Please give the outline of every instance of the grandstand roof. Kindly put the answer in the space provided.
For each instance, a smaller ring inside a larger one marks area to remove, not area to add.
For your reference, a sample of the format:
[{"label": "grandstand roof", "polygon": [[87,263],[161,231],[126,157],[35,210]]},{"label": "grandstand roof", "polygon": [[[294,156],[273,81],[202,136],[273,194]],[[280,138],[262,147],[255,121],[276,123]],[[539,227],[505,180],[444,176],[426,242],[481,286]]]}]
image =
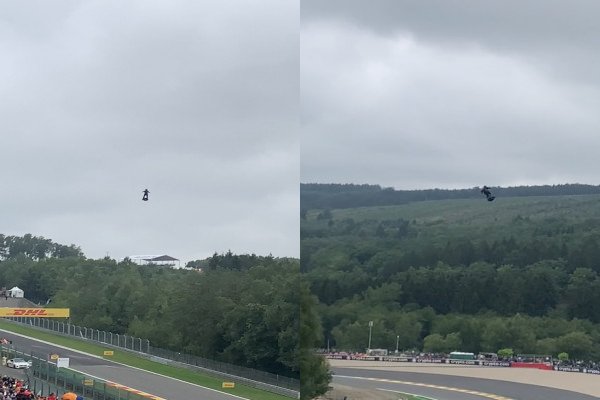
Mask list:
[{"label": "grandstand roof", "polygon": [[178,259],[167,255],[135,255],[128,257],[132,260],[141,260],[150,262],[157,261],[179,261]]}]

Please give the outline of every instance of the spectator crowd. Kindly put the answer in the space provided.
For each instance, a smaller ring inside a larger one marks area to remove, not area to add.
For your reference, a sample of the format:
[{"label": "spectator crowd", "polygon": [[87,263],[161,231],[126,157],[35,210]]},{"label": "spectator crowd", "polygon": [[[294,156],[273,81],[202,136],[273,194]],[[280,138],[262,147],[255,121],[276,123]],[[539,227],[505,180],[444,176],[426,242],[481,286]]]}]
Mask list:
[{"label": "spectator crowd", "polygon": [[60,398],[53,393],[51,393],[47,396],[36,395],[20,380],[4,375],[1,381],[2,383],[0,391],[0,400],[84,400],[84,398],[71,392],[63,394]]}]

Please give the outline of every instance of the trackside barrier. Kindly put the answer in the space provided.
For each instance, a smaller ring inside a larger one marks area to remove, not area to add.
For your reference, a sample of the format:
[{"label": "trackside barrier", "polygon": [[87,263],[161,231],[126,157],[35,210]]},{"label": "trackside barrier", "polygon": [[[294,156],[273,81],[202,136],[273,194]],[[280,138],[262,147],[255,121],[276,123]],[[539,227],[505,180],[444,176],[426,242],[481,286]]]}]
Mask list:
[{"label": "trackside barrier", "polygon": [[600,375],[600,369],[575,366],[570,366],[552,365],[548,363],[529,363],[523,362],[480,360],[459,360],[436,358],[403,357],[397,356],[363,356],[357,357],[346,355],[329,354],[324,357],[328,359],[341,359],[346,360],[369,361],[403,362],[420,363],[451,364],[469,365],[487,367],[502,367],[525,368],[532,368],[546,370],[551,370],[565,372],[574,372],[597,375]]},{"label": "trackside barrier", "polygon": [[26,371],[27,378],[25,383],[34,394],[46,396],[53,392],[59,396],[67,392],[74,392],[87,399],[102,400],[166,400],[157,396],[120,385],[88,376],[66,368],[58,368],[55,364],[33,354],[29,354],[19,350],[10,345],[2,345],[0,352],[2,357],[12,358],[21,357],[32,361],[32,367]]},{"label": "trackside barrier", "polygon": [[472,365],[473,366],[500,367],[511,367],[511,362],[498,360],[493,361],[491,360],[463,360],[457,359],[435,358],[404,357],[392,356],[369,356],[355,357],[343,355],[344,356],[336,355],[326,355],[325,357],[329,359],[337,359],[365,361],[376,361],[417,363],[438,364]]},{"label": "trackside barrier", "polygon": [[69,336],[77,339],[96,342],[100,344],[134,352],[139,356],[143,356],[153,361],[184,367],[189,369],[198,370],[211,375],[228,379],[244,385],[294,398],[299,398],[300,380],[253,369],[191,355],[176,352],[151,346],[149,340],[75,325],[50,319],[42,318],[12,317],[3,320],[19,324],[23,324],[43,330],[49,330],[61,335]]},{"label": "trackside barrier", "polygon": [[534,368],[551,371],[572,372],[578,372],[584,374],[600,375],[600,368],[590,368],[581,366],[559,365],[551,365],[548,363],[532,363],[505,361],[471,360],[454,360],[442,358],[426,358],[420,359],[417,357],[379,356],[366,356],[356,357],[344,354],[328,354],[324,357],[333,360],[347,360],[370,361],[414,362],[423,363],[450,364],[454,364],[475,365],[483,367],[502,367],[525,368]]},{"label": "trackside barrier", "polygon": [[553,368],[552,364],[540,363],[536,363],[516,362],[512,362],[510,367],[517,368],[529,368],[536,369],[549,370],[553,370]]},{"label": "trackside barrier", "polygon": [[265,383],[253,381],[245,378],[230,374],[205,368],[204,367],[196,366],[185,363],[153,356],[152,355],[149,360],[173,366],[181,367],[202,372],[208,375],[242,384],[288,397],[298,399],[300,398],[300,394],[298,390],[293,390],[272,385],[272,386]]},{"label": "trackside barrier", "polygon": [[568,372],[574,372],[585,373],[589,374],[600,375],[600,369],[594,368],[579,367],[563,366],[554,366],[553,370],[557,371]]}]

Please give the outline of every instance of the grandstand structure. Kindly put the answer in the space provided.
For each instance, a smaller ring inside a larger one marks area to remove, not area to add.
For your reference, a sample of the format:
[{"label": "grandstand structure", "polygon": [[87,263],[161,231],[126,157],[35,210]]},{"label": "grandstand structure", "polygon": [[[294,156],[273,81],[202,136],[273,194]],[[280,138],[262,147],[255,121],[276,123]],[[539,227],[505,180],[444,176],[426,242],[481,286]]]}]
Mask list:
[{"label": "grandstand structure", "polygon": [[139,265],[151,265],[166,266],[179,269],[181,267],[180,260],[171,256],[163,254],[158,255],[133,255],[128,257],[131,261]]}]

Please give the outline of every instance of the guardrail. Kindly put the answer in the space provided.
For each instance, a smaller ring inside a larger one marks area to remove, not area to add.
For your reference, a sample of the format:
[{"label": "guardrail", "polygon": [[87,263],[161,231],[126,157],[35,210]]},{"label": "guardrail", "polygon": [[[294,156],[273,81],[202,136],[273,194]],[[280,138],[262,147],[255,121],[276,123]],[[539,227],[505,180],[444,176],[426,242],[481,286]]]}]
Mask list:
[{"label": "guardrail", "polygon": [[241,384],[293,398],[299,398],[300,381],[292,378],[200,357],[176,352],[151,346],[150,340],[74,325],[45,318],[10,317],[4,320],[44,330],[49,330],[62,335],[84,340],[94,341],[100,344],[131,351],[155,361],[201,371],[214,376],[223,377]]}]

